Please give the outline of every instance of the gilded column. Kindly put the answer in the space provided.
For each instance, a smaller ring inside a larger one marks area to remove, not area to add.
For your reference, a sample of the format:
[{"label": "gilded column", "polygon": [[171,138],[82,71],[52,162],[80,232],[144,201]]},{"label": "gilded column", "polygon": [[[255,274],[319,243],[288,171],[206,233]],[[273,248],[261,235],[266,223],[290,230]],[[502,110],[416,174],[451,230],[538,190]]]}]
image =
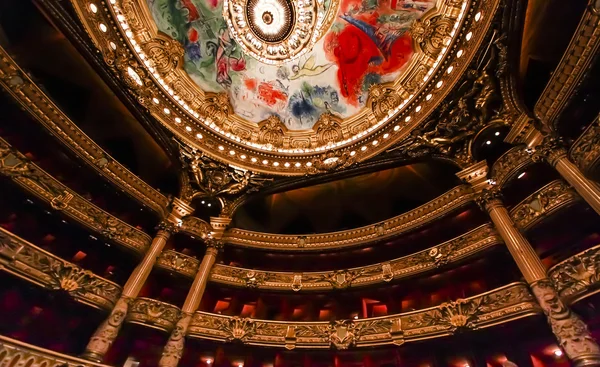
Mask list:
[{"label": "gilded column", "polygon": [[105,355],[116,338],[125,319],[130,302],[136,298],[152,269],[157,259],[172,233],[176,232],[180,223],[182,217],[192,213],[194,209],[178,199],[174,199],[172,211],[168,218],[160,223],[158,227],[158,231],[151,244],[141,261],[136,267],[128,279],[119,298],[107,319],[100,325],[91,338],[87,345],[82,357],[88,360],[101,363]]},{"label": "gilded column", "polygon": [[600,215],[600,187],[594,182],[586,178],[576,165],[569,160],[566,150],[560,139],[548,136],[543,141],[541,145],[536,148],[536,154],[533,156],[538,159],[542,157],[557,170],[562,177],[567,181],[596,212]]},{"label": "gilded column", "polygon": [[211,238],[206,241],[207,248],[206,251],[184,303],[182,310],[181,316],[164,348],[158,367],[176,367],[182,356],[186,336],[190,322],[194,313],[198,308],[209,278],[210,272],[215,262],[219,251],[222,247],[222,243],[218,240]]},{"label": "gilded column", "polygon": [[501,201],[499,192],[496,188],[489,190],[483,190],[479,199],[479,203],[489,214],[494,224],[544,312],[554,334],[563,350],[576,367],[591,366],[600,366],[600,348],[589,332],[586,324],[562,302],[551,280],[547,276],[546,269],[532,247],[527,240],[515,226],[507,210]]}]

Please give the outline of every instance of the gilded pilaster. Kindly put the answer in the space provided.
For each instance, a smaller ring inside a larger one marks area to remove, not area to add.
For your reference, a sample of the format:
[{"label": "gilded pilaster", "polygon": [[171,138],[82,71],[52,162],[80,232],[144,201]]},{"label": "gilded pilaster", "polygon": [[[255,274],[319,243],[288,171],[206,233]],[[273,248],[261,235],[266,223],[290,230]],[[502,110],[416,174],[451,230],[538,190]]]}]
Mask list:
[{"label": "gilded pilaster", "polygon": [[543,158],[556,169],[559,173],[581,196],[599,215],[600,213],[600,187],[592,181],[586,178],[576,165],[569,160],[567,152],[562,141],[554,137],[548,136],[543,140],[541,145],[536,148],[536,154],[533,156],[537,159]]},{"label": "gilded pilaster", "polygon": [[560,345],[568,357],[577,367],[588,366],[600,366],[600,348],[589,332],[585,323],[564,304],[553,284],[547,275],[546,269],[535,251],[527,240],[515,226],[503,204],[498,189],[494,189],[482,191],[478,202],[489,214],[500,235],[504,240],[509,251],[530,287],[540,306],[545,314],[553,332]]},{"label": "gilded pilaster", "polygon": [[176,367],[182,356],[186,336],[191,319],[193,314],[198,308],[209,278],[210,272],[215,262],[219,251],[223,247],[222,242],[213,238],[209,238],[206,242],[207,248],[205,254],[196,274],[194,281],[186,298],[182,310],[182,315],[163,350],[163,353],[159,362],[159,367]]},{"label": "gilded pilaster", "polygon": [[151,271],[156,261],[172,233],[176,232],[183,216],[191,214],[194,209],[188,206],[184,207],[178,205],[174,202],[173,209],[167,220],[163,221],[159,224],[157,233],[143,258],[133,271],[123,288],[123,292],[109,316],[99,327],[95,332],[88,343],[82,357],[95,362],[101,363],[105,355],[118,335],[123,322],[127,314],[130,302],[136,298]]}]

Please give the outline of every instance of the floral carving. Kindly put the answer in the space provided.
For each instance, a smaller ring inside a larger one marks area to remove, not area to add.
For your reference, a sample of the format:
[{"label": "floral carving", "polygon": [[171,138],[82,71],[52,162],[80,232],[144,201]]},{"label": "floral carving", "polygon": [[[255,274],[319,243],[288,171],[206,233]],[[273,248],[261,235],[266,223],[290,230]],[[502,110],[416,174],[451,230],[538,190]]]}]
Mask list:
[{"label": "floral carving", "polygon": [[402,100],[397,91],[390,86],[386,85],[373,85],[369,90],[368,104],[371,108],[376,118],[381,119],[392,113],[395,108],[399,106]]},{"label": "floral carving", "polygon": [[580,198],[576,192],[562,180],[556,180],[547,185],[528,197],[511,210],[511,216],[516,226],[521,229],[525,229],[530,227],[538,221],[559,208],[572,203]]},{"label": "floral carving", "polygon": [[595,167],[600,156],[600,120],[598,117],[584,132],[575,142],[572,146],[569,152],[572,159],[582,171],[588,172]]},{"label": "floral carving", "polygon": [[271,147],[279,148],[283,146],[285,131],[285,126],[277,116],[271,115],[265,120],[259,123],[259,136],[258,141],[260,144],[264,144]]},{"label": "floral carving", "polygon": [[454,20],[442,15],[427,19],[421,19],[414,22],[411,28],[411,35],[414,40],[427,55],[435,59],[445,45],[447,45],[451,39],[450,34],[454,25]]},{"label": "floral carving", "polygon": [[190,277],[194,277],[200,263],[198,259],[194,258],[178,252],[172,250],[168,250],[162,252],[157,260],[157,266],[158,266],[183,274]]},{"label": "floral carving", "polygon": [[200,111],[202,115],[211,120],[219,126],[223,126],[229,115],[233,112],[233,108],[230,103],[229,96],[224,92],[219,93],[207,93],[200,107]]},{"label": "floral carving", "polygon": [[160,37],[154,39],[148,43],[144,44],[147,54],[153,62],[153,66],[161,73],[168,73],[176,69],[180,61],[184,54],[184,49],[177,41],[164,37]]},{"label": "floral carving", "polygon": [[557,288],[561,297],[572,301],[582,297],[589,291],[596,289],[600,283],[600,246],[595,246],[568,259],[556,265],[549,270],[548,274],[553,281]]},{"label": "floral carving", "polygon": [[322,114],[313,128],[317,133],[317,140],[319,145],[331,145],[336,142],[342,139],[341,121],[342,120],[328,112]]},{"label": "floral carving", "polygon": [[308,170],[311,173],[315,173],[331,171],[343,169],[348,167],[352,165],[355,161],[354,156],[350,152],[346,150],[340,151],[329,151],[320,155],[316,158],[312,160],[312,163]]},{"label": "floral carving", "polygon": [[127,321],[153,325],[165,330],[171,330],[175,325],[180,315],[180,310],[175,306],[156,300],[144,298],[136,298],[131,303],[127,317]]},{"label": "floral carving", "polygon": [[104,308],[111,308],[117,300],[121,290],[119,286],[92,273],[42,250],[0,227],[0,264],[29,279],[35,283],[42,284],[51,289],[65,291],[76,299]]},{"label": "floral carving", "polygon": [[580,358],[584,357],[590,360],[594,360],[596,364],[600,362],[600,349],[588,330],[587,325],[576,315],[568,308],[560,298],[550,279],[546,278],[531,284],[531,288],[543,311],[546,316],[554,334],[558,340],[561,347],[569,358],[575,362]]},{"label": "floral carving", "polygon": [[256,324],[253,320],[247,318],[233,317],[221,321],[218,327],[218,329],[227,333],[227,340],[230,341],[238,340],[243,342],[252,337],[257,331]]}]

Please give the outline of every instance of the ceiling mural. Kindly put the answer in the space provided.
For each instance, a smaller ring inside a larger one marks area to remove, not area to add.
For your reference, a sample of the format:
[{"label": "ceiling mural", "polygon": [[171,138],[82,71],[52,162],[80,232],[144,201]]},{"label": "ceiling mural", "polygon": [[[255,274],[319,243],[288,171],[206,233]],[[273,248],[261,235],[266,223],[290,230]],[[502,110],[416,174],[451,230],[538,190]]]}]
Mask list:
[{"label": "ceiling mural", "polygon": [[[227,92],[236,114],[249,121],[258,123],[275,115],[283,122],[288,130],[302,130],[312,128],[324,112],[343,119],[351,117],[365,107],[369,88],[374,85],[393,81],[399,77],[413,53],[413,44],[410,33],[412,24],[435,5],[435,0],[326,0],[317,4],[315,16],[322,26],[322,34],[313,37],[319,40],[302,55],[297,57],[280,58],[281,62],[259,61],[246,47],[235,40],[228,28],[227,11],[223,12],[224,0],[147,0],[150,11],[159,29],[179,42],[185,49],[184,68],[195,83],[206,92]],[[280,23],[293,22],[280,13],[287,9],[285,0],[259,0],[251,2],[258,15],[254,34],[261,38],[260,26],[265,29],[264,38],[272,42],[278,29],[283,39],[289,38],[290,30]]]}]

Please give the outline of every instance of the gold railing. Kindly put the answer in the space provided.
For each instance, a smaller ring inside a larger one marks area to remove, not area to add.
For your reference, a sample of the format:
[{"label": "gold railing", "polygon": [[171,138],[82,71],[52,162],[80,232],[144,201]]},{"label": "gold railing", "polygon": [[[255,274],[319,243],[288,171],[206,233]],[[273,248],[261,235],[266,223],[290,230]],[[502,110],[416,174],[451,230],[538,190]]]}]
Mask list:
[{"label": "gold railing", "polygon": [[87,270],[81,268],[37,247],[0,227],[0,269],[47,289],[65,291],[77,301],[102,309],[112,309],[121,292],[121,287],[115,283],[102,278]]},{"label": "gold railing", "polygon": [[547,125],[552,124],[562,111],[566,105],[576,87],[584,77],[595,57],[600,47],[600,28],[598,24],[600,17],[600,9],[596,8],[599,3],[595,0],[589,0],[588,5],[570,43],[559,64],[554,71],[550,80],[534,108],[534,113],[538,119]]},{"label": "gold railing", "polygon": [[493,164],[490,177],[501,187],[520,174],[525,168],[534,163],[529,152],[525,146],[518,145],[510,149],[497,159],[495,163]]},{"label": "gold railing", "polygon": [[149,246],[151,239],[148,235],[99,208],[70,189],[33,163],[24,155],[12,147],[0,137],[0,173],[43,201],[49,204],[54,210],[59,211],[93,231],[137,253],[144,253]]},{"label": "gold railing", "polygon": [[548,217],[560,209],[573,203],[582,200],[576,191],[563,181],[559,179],[551,182],[528,197],[521,202],[509,212],[517,228],[522,229],[529,229],[543,219]]},{"label": "gold railing", "polygon": [[130,305],[126,318],[127,322],[145,325],[158,329],[170,332],[175,326],[180,316],[180,309],[173,305],[157,300],[139,297],[139,298],[134,299]]},{"label": "gold railing", "polygon": [[52,351],[35,346],[0,335],[0,366],[5,367],[89,367],[110,367],[110,366],[93,362]]},{"label": "gold railing", "polygon": [[571,147],[569,151],[569,154],[571,158],[578,166],[581,170],[587,173],[594,170],[598,166],[600,159],[600,115],[594,121],[575,142]]},{"label": "gold railing", "polygon": [[349,230],[329,233],[298,235],[282,235],[249,231],[235,228],[226,231],[223,238],[224,242],[236,245],[265,249],[278,250],[307,251],[317,251],[325,249],[336,249],[367,244],[376,241],[382,241],[415,229],[442,217],[461,207],[473,202],[475,195],[469,185],[462,185],[419,207],[408,212],[384,221],[374,224]]},{"label": "gold railing", "polygon": [[579,253],[553,266],[548,272],[549,275],[554,282],[559,292],[560,296],[569,303],[573,303],[596,293],[600,290],[600,244],[589,249]]},{"label": "gold railing", "polygon": [[442,304],[438,306],[416,311],[381,317],[358,320],[341,320],[333,322],[294,322],[270,321],[226,316],[202,312],[196,312],[193,317],[189,331],[191,337],[221,341],[238,341],[245,344],[275,347],[293,348],[329,348],[346,349],[350,347],[367,347],[390,344],[400,345],[409,342],[450,335],[465,329],[480,329],[532,315],[539,314],[541,310],[525,283],[518,282],[479,295]]},{"label": "gold railing", "polygon": [[8,54],[4,49],[0,46],[0,86],[18,102],[22,108],[26,111],[62,143],[71,150],[87,164],[118,187],[163,217],[168,214],[167,209],[169,203],[166,197],[143,181],[114,159],[80,129],[68,117],[31,79]]},{"label": "gold railing", "polygon": [[[275,290],[318,291],[363,286],[392,281],[435,269],[446,264],[456,262],[492,246],[503,243],[500,237],[493,228],[491,224],[484,224],[476,229],[434,247],[413,254],[385,262],[367,266],[348,269],[317,272],[274,272],[240,268],[217,264],[213,268],[210,277],[210,281],[218,283],[244,287]],[[195,261],[188,261],[189,269],[184,272],[187,274],[194,274],[199,262]]]}]

